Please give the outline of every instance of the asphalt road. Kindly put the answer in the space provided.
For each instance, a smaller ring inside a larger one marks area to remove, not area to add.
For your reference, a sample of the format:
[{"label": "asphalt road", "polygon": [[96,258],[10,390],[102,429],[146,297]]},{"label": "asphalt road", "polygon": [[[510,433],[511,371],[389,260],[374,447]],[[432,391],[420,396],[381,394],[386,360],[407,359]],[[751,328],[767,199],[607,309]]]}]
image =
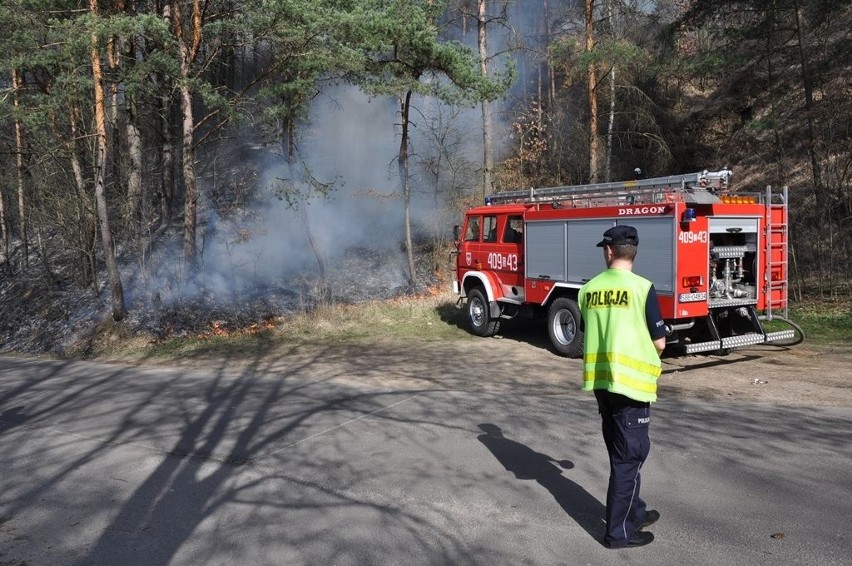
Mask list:
[{"label": "asphalt road", "polygon": [[291,366],[285,371],[212,371],[142,368],[87,363],[0,358],[0,566],[125,565],[575,565],[635,564],[672,565],[849,565],[852,548],[848,526],[852,508],[852,409],[841,407],[779,407],[765,404],[702,402],[696,399],[662,399],[653,409],[651,454],[643,472],[643,497],[663,515],[652,529],[658,540],[644,548],[613,551],[600,545],[608,468],[593,397],[578,391],[522,390],[517,393],[465,387],[383,387],[355,380],[316,378],[308,366]]}]

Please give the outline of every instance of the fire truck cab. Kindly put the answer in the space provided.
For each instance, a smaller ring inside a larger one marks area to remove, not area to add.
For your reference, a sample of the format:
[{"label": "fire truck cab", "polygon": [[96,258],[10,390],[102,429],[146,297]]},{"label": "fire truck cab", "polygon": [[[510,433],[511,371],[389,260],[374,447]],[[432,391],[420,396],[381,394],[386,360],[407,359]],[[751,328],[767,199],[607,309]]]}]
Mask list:
[{"label": "fire truck cab", "polygon": [[731,171],[723,170],[634,181],[536,189],[500,193],[488,198],[486,204],[467,210],[463,225],[456,227],[453,290],[458,296],[458,306],[466,305],[471,332],[485,337],[497,333],[503,320],[519,317],[546,319],[552,345],[559,354],[572,357],[582,355],[583,341],[577,297],[581,285],[606,268],[600,248],[595,246],[607,228],[626,223],[638,229],[640,244],[633,271],[654,282],[665,323],[669,350],[683,353],[724,352],[736,347],[795,339],[797,329],[765,333],[761,320],[787,317],[787,189],[735,194],[730,187]]}]

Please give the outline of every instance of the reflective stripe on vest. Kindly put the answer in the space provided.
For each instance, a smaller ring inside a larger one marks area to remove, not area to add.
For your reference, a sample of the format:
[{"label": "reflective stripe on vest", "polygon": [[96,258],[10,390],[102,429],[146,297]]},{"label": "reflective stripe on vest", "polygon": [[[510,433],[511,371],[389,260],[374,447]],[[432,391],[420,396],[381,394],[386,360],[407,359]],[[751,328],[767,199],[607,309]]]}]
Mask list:
[{"label": "reflective stripe on vest", "polygon": [[620,365],[657,378],[661,373],[661,368],[659,365],[647,363],[623,354],[613,353],[589,353],[584,356],[584,365],[603,363],[615,365]]},{"label": "reflective stripe on vest", "polygon": [[623,355],[609,353],[589,354],[584,357],[584,390],[604,389],[623,394],[640,401],[656,401],[657,381],[661,368]]}]

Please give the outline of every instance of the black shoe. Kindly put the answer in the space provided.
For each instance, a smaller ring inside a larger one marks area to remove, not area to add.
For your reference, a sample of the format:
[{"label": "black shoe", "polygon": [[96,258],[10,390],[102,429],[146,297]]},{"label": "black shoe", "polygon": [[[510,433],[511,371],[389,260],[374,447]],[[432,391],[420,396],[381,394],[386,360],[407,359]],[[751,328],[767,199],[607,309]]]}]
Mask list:
[{"label": "black shoe", "polygon": [[641,530],[652,525],[657,522],[660,517],[660,513],[655,510],[647,510],[644,521],[642,522],[637,530]]},{"label": "black shoe", "polygon": [[655,539],[653,533],[644,531],[637,531],[627,545],[629,547],[637,547],[646,545],[650,543]]},{"label": "black shoe", "polygon": [[654,539],[654,535],[650,532],[640,531],[637,530],[632,538],[625,544],[617,544],[614,546],[610,543],[605,543],[605,545],[612,549],[637,547],[644,546],[651,543]]}]

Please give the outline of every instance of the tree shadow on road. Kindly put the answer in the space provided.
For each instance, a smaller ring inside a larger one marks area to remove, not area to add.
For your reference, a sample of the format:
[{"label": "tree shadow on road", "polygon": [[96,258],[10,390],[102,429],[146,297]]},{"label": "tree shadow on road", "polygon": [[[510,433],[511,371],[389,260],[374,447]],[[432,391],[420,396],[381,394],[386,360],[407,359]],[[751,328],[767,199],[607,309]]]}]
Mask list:
[{"label": "tree shadow on road", "polygon": [[477,426],[485,433],[477,437],[504,467],[508,471],[512,472],[519,480],[534,480],[548,491],[567,514],[595,540],[601,541],[604,533],[605,506],[581,486],[562,475],[564,470],[572,469],[575,465],[569,460],[556,460],[550,456],[535,451],[522,443],[506,438],[499,426],[489,423],[484,423]]},{"label": "tree shadow on road", "polygon": [[[0,368],[0,453],[5,461],[0,518],[7,523],[0,535],[5,560],[20,556],[21,562],[49,563],[48,553],[59,557],[57,564],[163,566],[192,558],[193,563],[206,564],[238,558],[245,564],[267,563],[272,554],[284,556],[279,563],[369,563],[376,557],[428,552],[434,564],[475,565],[456,533],[421,515],[420,509],[390,501],[373,487],[377,471],[369,453],[357,461],[349,460],[345,444],[358,441],[357,430],[369,431],[364,447],[381,451],[394,438],[395,428],[376,425],[379,420],[408,424],[406,413],[393,414],[389,409],[423,392],[422,388],[397,390],[380,387],[352,387],[345,380],[371,363],[375,372],[389,371],[382,361],[331,346],[297,357],[270,357],[264,351],[239,371],[231,370],[227,359],[200,372],[179,368],[136,368],[92,363],[16,362]],[[356,362],[316,376],[318,367],[334,356]],[[45,499],[62,512],[41,513]],[[374,527],[392,535],[378,541],[372,536]],[[63,547],[48,538],[62,531]],[[17,527],[28,534],[11,538]],[[428,422],[444,420],[427,412]],[[359,520],[359,529],[345,528]],[[428,472],[416,478],[428,482]]]},{"label": "tree shadow on road", "polygon": [[27,414],[24,412],[25,407],[21,406],[17,406],[0,413],[0,432],[3,432],[8,429],[21,424],[25,423],[28,418]]}]

